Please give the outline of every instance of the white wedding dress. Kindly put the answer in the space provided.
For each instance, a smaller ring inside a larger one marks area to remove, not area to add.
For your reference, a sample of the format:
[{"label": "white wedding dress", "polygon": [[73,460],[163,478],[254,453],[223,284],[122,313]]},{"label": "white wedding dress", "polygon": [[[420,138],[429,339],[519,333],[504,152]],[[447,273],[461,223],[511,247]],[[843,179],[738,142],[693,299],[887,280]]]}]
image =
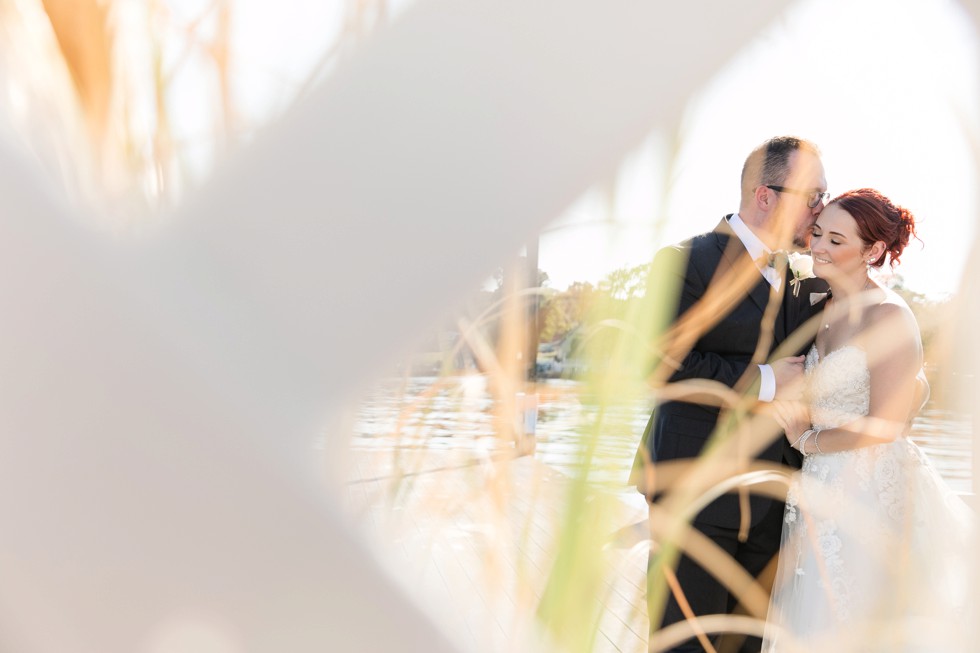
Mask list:
[{"label": "white wedding dress", "polygon": [[[966,504],[950,490],[915,444],[903,437],[893,442],[835,453],[808,455],[790,487],[785,510],[779,566],[772,596],[763,651],[775,653],[811,651],[900,653],[973,650],[974,639],[966,631],[973,615],[963,615],[971,569],[969,550],[973,518]],[[814,427],[829,428],[845,424],[869,412],[870,374],[865,352],[856,346],[844,346],[820,360],[814,346],[806,357],[807,395]]]}]

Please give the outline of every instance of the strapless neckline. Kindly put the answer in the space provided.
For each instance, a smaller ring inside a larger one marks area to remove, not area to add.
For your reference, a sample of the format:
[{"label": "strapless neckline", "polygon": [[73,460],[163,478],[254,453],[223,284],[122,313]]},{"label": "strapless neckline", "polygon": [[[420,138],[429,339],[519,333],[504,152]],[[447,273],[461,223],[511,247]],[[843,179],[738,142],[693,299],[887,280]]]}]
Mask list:
[{"label": "strapless neckline", "polygon": [[818,362],[824,361],[841,352],[848,350],[857,350],[866,355],[866,351],[860,346],[852,344],[845,344],[833,350],[822,356],[821,356],[818,348],[817,348],[815,343],[812,347],[812,349],[815,353],[815,361]]}]

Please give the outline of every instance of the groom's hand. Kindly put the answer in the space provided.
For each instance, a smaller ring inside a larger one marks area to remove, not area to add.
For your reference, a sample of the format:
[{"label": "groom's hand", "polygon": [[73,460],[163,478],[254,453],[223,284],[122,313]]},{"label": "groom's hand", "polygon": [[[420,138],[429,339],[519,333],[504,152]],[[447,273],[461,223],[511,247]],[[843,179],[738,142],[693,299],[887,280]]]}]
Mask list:
[{"label": "groom's hand", "polygon": [[799,400],[802,396],[803,384],[803,373],[805,357],[801,355],[778,359],[770,363],[775,377],[776,385],[775,399],[783,401]]}]

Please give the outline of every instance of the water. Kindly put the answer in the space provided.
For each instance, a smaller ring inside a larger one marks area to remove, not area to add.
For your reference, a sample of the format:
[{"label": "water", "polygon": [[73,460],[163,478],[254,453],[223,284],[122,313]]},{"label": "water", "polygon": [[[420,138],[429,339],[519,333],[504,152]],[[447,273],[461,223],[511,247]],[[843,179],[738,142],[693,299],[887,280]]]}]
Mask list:
[{"label": "water", "polygon": [[[440,449],[464,449],[486,458],[512,454],[513,444],[498,436],[493,401],[484,376],[469,375],[454,377],[414,377],[390,380],[378,384],[361,405],[355,425],[354,446],[376,448],[410,447]],[[636,448],[650,413],[650,402],[646,397],[620,401],[601,408],[591,400],[582,382],[557,379],[538,382],[538,413],[535,458],[565,473],[580,474],[585,463],[584,436],[598,429],[600,435],[593,440],[595,449],[588,458],[589,477],[596,482],[625,486]],[[914,422],[912,436],[954,490],[965,493],[972,492],[972,423],[969,415],[949,410],[930,402]]]}]

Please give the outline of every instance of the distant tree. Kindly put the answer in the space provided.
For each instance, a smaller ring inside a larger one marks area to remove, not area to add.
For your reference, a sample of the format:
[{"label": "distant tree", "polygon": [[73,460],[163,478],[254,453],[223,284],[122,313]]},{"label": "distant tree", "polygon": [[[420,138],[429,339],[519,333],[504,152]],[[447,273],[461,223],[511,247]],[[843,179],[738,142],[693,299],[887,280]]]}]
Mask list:
[{"label": "distant tree", "polygon": [[543,343],[552,342],[563,338],[574,329],[583,323],[596,298],[597,290],[588,282],[575,282],[564,291],[548,293],[542,299],[540,307],[539,320],[540,327],[539,342]]},{"label": "distant tree", "polygon": [[613,300],[628,301],[639,298],[644,296],[650,269],[649,264],[642,264],[637,266],[620,268],[611,272],[599,282],[599,289]]}]

